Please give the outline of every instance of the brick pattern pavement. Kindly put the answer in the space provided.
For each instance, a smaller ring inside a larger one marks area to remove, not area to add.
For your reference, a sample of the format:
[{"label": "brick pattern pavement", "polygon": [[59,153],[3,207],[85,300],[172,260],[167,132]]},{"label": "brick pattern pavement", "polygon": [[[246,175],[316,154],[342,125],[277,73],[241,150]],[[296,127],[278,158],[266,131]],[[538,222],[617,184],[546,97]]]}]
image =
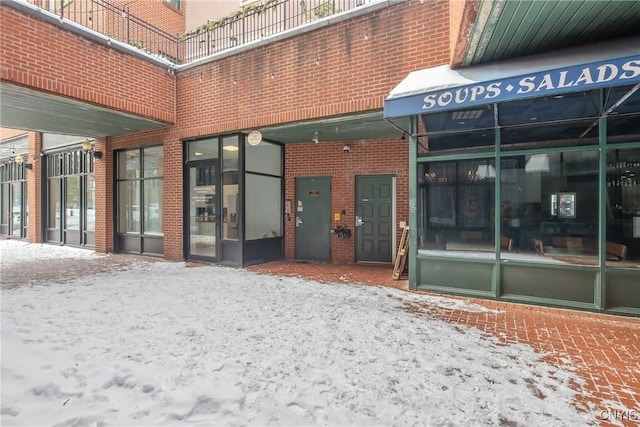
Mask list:
[{"label": "brick pattern pavement", "polygon": [[[453,324],[463,324],[475,327],[498,338],[506,345],[514,343],[526,344],[543,355],[542,359],[560,368],[573,372],[583,380],[581,384],[573,384],[578,393],[575,403],[577,409],[594,414],[594,423],[604,426],[640,426],[640,318],[626,317],[461,297],[453,297],[491,308],[492,312],[470,312],[426,305],[411,304],[406,308],[413,312],[434,317]],[[390,286],[402,290],[408,290],[408,280],[392,280],[393,266],[316,264],[291,261],[279,261],[248,268],[254,272],[310,278],[325,283],[359,283],[370,285]]]}]

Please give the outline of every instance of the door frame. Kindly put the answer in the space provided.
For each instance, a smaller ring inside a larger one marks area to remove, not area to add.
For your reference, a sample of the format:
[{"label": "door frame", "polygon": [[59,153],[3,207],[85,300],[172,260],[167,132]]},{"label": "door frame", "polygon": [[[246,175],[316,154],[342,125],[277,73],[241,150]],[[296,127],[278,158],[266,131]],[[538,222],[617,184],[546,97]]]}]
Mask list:
[{"label": "door frame", "polygon": [[[301,181],[313,180],[313,179],[326,181],[328,185],[329,191],[328,203],[329,205],[327,219],[329,229],[328,234],[328,238],[327,259],[317,260],[319,262],[331,262],[332,256],[332,241],[330,232],[332,224],[331,222],[332,194],[332,176],[328,175],[322,176],[295,176],[295,199],[293,205],[294,222],[295,221],[294,225],[295,235],[294,239],[295,247],[294,255],[296,260],[307,260],[304,258],[300,258],[299,253],[299,237],[297,224],[298,218],[298,195],[299,187],[298,183]],[[308,261],[314,261],[313,259]]]},{"label": "door frame", "polygon": [[354,210],[355,214],[354,219],[354,257],[355,263],[380,263],[373,261],[364,261],[358,260],[358,239],[359,227],[357,226],[358,210],[358,177],[387,177],[391,178],[391,189],[392,187],[391,206],[391,259],[389,263],[393,264],[397,255],[397,217],[397,176],[392,174],[363,174],[354,176],[354,191],[353,195],[354,199]]},{"label": "door frame", "polygon": [[[221,242],[222,238],[221,225],[221,180],[220,161],[217,157],[203,160],[187,161],[184,163],[183,180],[183,256],[186,261],[199,261],[211,263],[219,263],[221,259],[221,253],[222,247]],[[215,201],[216,205],[215,238],[215,256],[211,257],[199,255],[194,255],[190,254],[191,242],[191,222],[189,208],[190,210],[190,192],[191,188],[190,169],[195,166],[213,165],[215,172]]]}]

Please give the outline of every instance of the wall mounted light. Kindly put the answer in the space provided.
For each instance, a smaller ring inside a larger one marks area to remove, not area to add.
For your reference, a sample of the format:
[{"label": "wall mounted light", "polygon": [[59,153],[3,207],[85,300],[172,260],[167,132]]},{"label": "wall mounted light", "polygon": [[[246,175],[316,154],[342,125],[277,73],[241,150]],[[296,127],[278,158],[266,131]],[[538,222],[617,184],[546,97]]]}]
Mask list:
[{"label": "wall mounted light", "polygon": [[350,146],[348,145],[344,145],[343,149],[343,153],[347,154],[350,153]]},{"label": "wall mounted light", "polygon": [[319,141],[319,133],[318,131],[314,131],[313,134],[312,142],[316,143],[316,145]]},{"label": "wall mounted light", "polygon": [[21,165],[25,168],[30,169],[32,169],[32,164],[27,162],[25,162],[25,158],[21,155],[19,154],[15,156],[14,161],[16,164]]},{"label": "wall mounted light", "polygon": [[100,151],[96,151],[94,150],[94,146],[87,138],[81,145],[82,150],[87,153],[92,153],[95,159],[102,159],[102,152]]}]

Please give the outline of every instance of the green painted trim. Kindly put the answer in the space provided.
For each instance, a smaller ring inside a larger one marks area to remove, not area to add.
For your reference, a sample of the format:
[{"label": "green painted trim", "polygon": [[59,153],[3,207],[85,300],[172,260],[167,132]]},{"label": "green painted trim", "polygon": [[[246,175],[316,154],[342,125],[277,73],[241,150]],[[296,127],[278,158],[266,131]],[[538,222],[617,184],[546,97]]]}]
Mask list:
[{"label": "green painted trim", "polygon": [[[564,152],[593,151],[601,149],[599,145],[563,146],[514,150],[502,151],[496,143],[496,150],[491,152],[469,153],[447,154],[440,155],[434,154],[427,156],[421,156],[417,158],[417,163],[425,163],[437,161],[461,160],[474,159],[494,158],[497,150],[503,158],[511,156],[541,154],[547,153]],[[608,145],[608,149],[617,148],[636,148],[638,143],[622,143],[614,146]],[[499,133],[499,129],[496,129],[497,133]]]},{"label": "green painted trim", "polygon": [[[457,257],[432,255],[430,254],[418,253],[417,258],[415,259],[429,261],[433,260],[438,261],[447,261],[458,260],[465,263],[490,264],[497,263],[500,267],[504,266],[527,267],[546,269],[569,270],[582,271],[589,270],[600,271],[600,266],[593,266],[577,264],[565,264],[536,262],[518,261],[503,259],[497,261],[492,259],[465,258],[463,255]],[[608,269],[607,271],[613,270],[617,272],[622,270],[626,274],[638,273],[638,269]]]},{"label": "green painted trim", "polygon": [[465,258],[464,256],[451,257],[453,256],[444,256],[432,255],[418,254],[416,258],[418,260],[422,260],[429,261],[433,260],[442,261],[447,261],[451,262],[458,261],[467,263],[488,264],[494,264],[496,261],[492,259]]},{"label": "green painted trim", "polygon": [[417,155],[418,139],[415,135],[417,128],[417,116],[412,116],[410,122],[409,154],[409,230],[408,253],[405,255],[408,256],[408,281],[410,290],[415,290],[417,285],[417,255],[418,251],[417,246],[417,205],[418,201],[417,196],[417,168],[418,170]]},{"label": "green painted trim", "polygon": [[[600,267],[600,271],[597,276],[594,288],[594,302],[597,307],[601,309],[606,307],[606,242],[607,238],[606,234],[607,218],[606,206],[607,194],[607,161],[607,136],[606,117],[602,116],[599,119],[599,177],[598,181],[599,203],[599,209],[598,232],[599,238],[598,255]],[[603,102],[601,89],[601,106]]]},{"label": "green painted trim", "polygon": [[640,141],[636,142],[632,142],[616,143],[609,143],[607,146],[608,149],[621,149],[636,148],[640,147]]},{"label": "green painted trim", "polygon": [[614,308],[610,308],[603,310],[603,313],[608,314],[629,316],[640,317],[640,309],[635,309],[627,307],[612,307]]},{"label": "green painted trim", "polygon": [[495,156],[495,152],[493,151],[486,151],[471,153],[446,154],[440,155],[434,154],[426,156],[421,156],[416,160],[419,162],[442,161],[453,160],[460,160],[473,159],[471,160],[486,158],[492,158]]},{"label": "green painted trim", "polygon": [[[501,141],[500,130],[497,126],[494,131],[495,149],[495,161],[494,200],[494,234],[495,256],[496,264],[494,268],[493,280],[491,286],[492,291],[496,297],[500,295],[501,271],[499,261],[501,257],[501,246],[500,242],[501,232],[501,187],[501,150],[500,143]],[[494,115],[495,121],[497,124],[497,105],[494,105]]]},{"label": "green painted trim", "polygon": [[567,264],[551,263],[535,262],[519,261],[501,259],[499,264],[503,265],[519,267],[528,267],[549,269],[568,270],[583,271],[588,270],[592,270],[596,271],[600,269],[600,266],[595,266],[576,264]]}]

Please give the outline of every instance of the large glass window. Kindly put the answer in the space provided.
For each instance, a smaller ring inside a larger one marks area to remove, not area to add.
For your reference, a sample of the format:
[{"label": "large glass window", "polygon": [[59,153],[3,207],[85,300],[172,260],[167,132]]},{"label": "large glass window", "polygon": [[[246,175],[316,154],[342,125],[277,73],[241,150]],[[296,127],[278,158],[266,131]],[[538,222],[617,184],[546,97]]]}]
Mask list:
[{"label": "large glass window", "polygon": [[282,236],[282,149],[281,145],[264,141],[256,145],[245,143],[245,204],[245,226],[246,240],[251,240],[278,237]]},{"label": "large glass window", "polygon": [[25,169],[20,165],[13,162],[0,165],[0,212],[2,212],[0,220],[0,234],[5,235],[10,235],[17,238],[22,238],[27,236],[27,211],[26,176]]},{"label": "large glass window", "polygon": [[12,235],[16,237],[20,237],[22,230],[22,209],[23,205],[22,196],[22,183],[18,182],[11,183],[12,191]]},{"label": "large glass window", "polygon": [[257,145],[252,145],[248,143],[245,143],[245,170],[249,172],[254,172],[278,176],[282,176],[282,146],[277,144],[262,141]]},{"label": "large glass window", "polygon": [[76,175],[77,176],[71,176],[66,179],[65,210],[65,229],[70,230],[80,230],[80,217],[81,213],[80,204],[80,177]]},{"label": "large glass window", "polygon": [[269,177],[247,173],[245,176],[246,191],[245,198],[246,202],[245,211],[245,226],[246,240],[276,237],[282,236],[282,205],[281,201],[282,187],[281,178]]},{"label": "large glass window", "polygon": [[422,236],[422,246],[426,248],[454,251],[473,251],[494,252],[493,212],[495,180],[495,168],[493,159],[483,159],[426,163],[421,169],[419,180],[422,186],[423,202],[422,210],[426,213],[426,224],[422,224],[426,231],[426,236]]},{"label": "large glass window", "polygon": [[163,146],[152,146],[144,148],[122,151],[118,153],[118,233],[162,235],[163,205]]},{"label": "large glass window", "polygon": [[640,148],[630,148],[628,149],[611,149],[607,151],[607,198],[606,202],[607,238],[607,265],[640,268],[640,219]]},{"label": "large glass window", "polygon": [[162,234],[162,221],[163,215],[161,207],[162,206],[163,194],[162,181],[158,180],[148,180],[143,182],[144,194],[144,215],[145,219],[144,228],[145,233],[156,234]]},{"label": "large glass window", "polygon": [[141,231],[140,200],[140,183],[136,181],[123,181],[118,184],[118,193],[119,228],[118,231],[122,233],[138,233]]},{"label": "large glass window", "polygon": [[0,186],[0,222],[1,230],[0,234],[8,234],[9,226],[9,222],[12,216],[12,212],[9,208],[11,205],[9,201],[9,183],[2,183]]},{"label": "large glass window", "polygon": [[524,258],[534,261],[598,265],[598,171],[599,161],[598,150],[587,151],[557,152],[504,157],[502,161],[501,200],[500,219],[504,246],[512,248],[503,252],[503,259],[511,256],[510,252],[534,255]]},{"label": "large glass window", "polygon": [[60,226],[59,219],[60,221],[61,212],[60,195],[61,179],[57,178],[53,178],[48,180],[49,187],[48,190],[48,214],[47,227],[52,228],[56,228]]}]

